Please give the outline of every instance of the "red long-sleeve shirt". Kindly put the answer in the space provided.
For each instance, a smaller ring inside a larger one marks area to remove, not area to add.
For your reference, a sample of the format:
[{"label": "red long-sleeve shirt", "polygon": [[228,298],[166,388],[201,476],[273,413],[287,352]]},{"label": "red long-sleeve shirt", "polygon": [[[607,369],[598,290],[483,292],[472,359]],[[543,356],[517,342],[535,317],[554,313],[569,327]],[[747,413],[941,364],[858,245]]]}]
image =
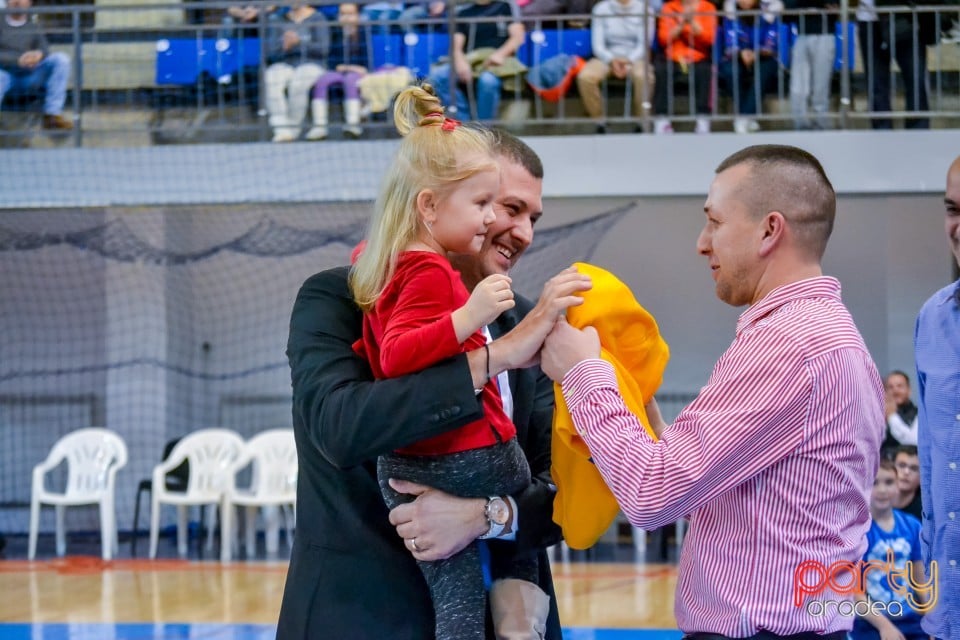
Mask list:
[{"label": "red long-sleeve shirt", "polygon": [[[364,315],[363,336],[354,345],[354,350],[368,360],[375,378],[396,377],[424,369],[454,355],[483,347],[487,340],[481,331],[477,331],[461,344],[457,342],[452,320],[452,312],[464,305],[470,295],[457,273],[444,256],[426,251],[408,251],[400,254],[395,273],[371,311]],[[397,452],[409,455],[440,455],[489,446],[516,437],[516,428],[504,412],[496,381],[492,380],[483,386],[480,399],[484,406],[485,419],[473,422],[451,432],[421,441]]]}]

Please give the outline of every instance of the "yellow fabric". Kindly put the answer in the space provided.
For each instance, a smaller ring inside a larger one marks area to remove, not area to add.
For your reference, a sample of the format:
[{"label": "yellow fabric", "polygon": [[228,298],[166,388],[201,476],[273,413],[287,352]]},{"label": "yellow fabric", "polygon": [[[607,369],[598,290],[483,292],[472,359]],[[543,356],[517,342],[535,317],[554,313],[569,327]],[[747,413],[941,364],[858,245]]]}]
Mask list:
[{"label": "yellow fabric", "polygon": [[409,69],[405,67],[396,67],[388,70],[377,71],[365,75],[360,79],[358,86],[363,99],[372,113],[381,113],[387,110],[393,97],[405,88],[413,83],[415,79]]},{"label": "yellow fabric", "polygon": [[[660,335],[655,319],[638,303],[629,288],[610,273],[598,267],[584,263],[576,263],[578,271],[591,276],[593,288],[583,294],[584,304],[567,309],[566,320],[575,327],[593,326],[599,334],[601,345],[601,358],[612,364],[616,372],[619,387],[628,408],[637,415],[651,437],[657,439],[650,426],[644,407],[660,386],[669,355],[668,346]],[[552,519],[561,527],[568,546],[575,549],[585,549],[595,544],[616,518],[619,508],[613,495],[590,458],[588,447],[576,431],[559,384],[555,384],[556,409],[554,414],[552,448],[552,478],[557,488]]]}]

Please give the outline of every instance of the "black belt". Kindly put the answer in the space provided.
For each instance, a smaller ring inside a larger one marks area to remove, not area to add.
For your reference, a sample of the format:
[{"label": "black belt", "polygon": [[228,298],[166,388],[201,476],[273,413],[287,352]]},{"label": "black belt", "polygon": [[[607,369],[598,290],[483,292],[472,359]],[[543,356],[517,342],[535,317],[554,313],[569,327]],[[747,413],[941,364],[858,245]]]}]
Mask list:
[{"label": "black belt", "polygon": [[743,638],[736,638],[720,634],[708,633],[692,633],[683,635],[683,640],[846,640],[847,636],[847,631],[840,631],[827,634],[820,634],[813,632],[806,632],[788,635],[780,635],[767,631],[761,631],[753,635]]}]

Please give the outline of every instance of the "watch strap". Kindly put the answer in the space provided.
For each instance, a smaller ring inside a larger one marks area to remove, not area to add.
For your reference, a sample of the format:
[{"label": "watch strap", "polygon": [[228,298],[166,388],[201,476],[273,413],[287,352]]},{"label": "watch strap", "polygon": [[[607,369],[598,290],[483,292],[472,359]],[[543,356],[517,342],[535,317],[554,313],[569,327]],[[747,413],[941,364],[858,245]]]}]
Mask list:
[{"label": "watch strap", "polygon": [[496,523],[491,517],[490,512],[490,507],[493,500],[497,499],[501,499],[500,496],[489,496],[484,511],[489,527],[488,531],[477,538],[482,540],[497,538],[501,534],[505,528],[505,524]]}]

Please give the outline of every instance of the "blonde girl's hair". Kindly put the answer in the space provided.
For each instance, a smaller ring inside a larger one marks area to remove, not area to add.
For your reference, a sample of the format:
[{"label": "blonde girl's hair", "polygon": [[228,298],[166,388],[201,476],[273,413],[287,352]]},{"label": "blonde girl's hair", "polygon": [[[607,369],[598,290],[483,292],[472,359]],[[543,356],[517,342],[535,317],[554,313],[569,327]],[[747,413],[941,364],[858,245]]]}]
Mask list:
[{"label": "blonde girl's hair", "polygon": [[421,223],[416,204],[417,194],[428,189],[442,199],[451,193],[460,182],[482,171],[498,169],[494,149],[494,138],[488,130],[476,126],[464,125],[443,115],[444,108],[429,83],[404,89],[395,100],[394,113],[395,126],[403,138],[382,183],[366,236],[365,246],[351,269],[349,283],[355,301],[362,310],[370,311],[395,272],[398,255],[417,238]]}]

